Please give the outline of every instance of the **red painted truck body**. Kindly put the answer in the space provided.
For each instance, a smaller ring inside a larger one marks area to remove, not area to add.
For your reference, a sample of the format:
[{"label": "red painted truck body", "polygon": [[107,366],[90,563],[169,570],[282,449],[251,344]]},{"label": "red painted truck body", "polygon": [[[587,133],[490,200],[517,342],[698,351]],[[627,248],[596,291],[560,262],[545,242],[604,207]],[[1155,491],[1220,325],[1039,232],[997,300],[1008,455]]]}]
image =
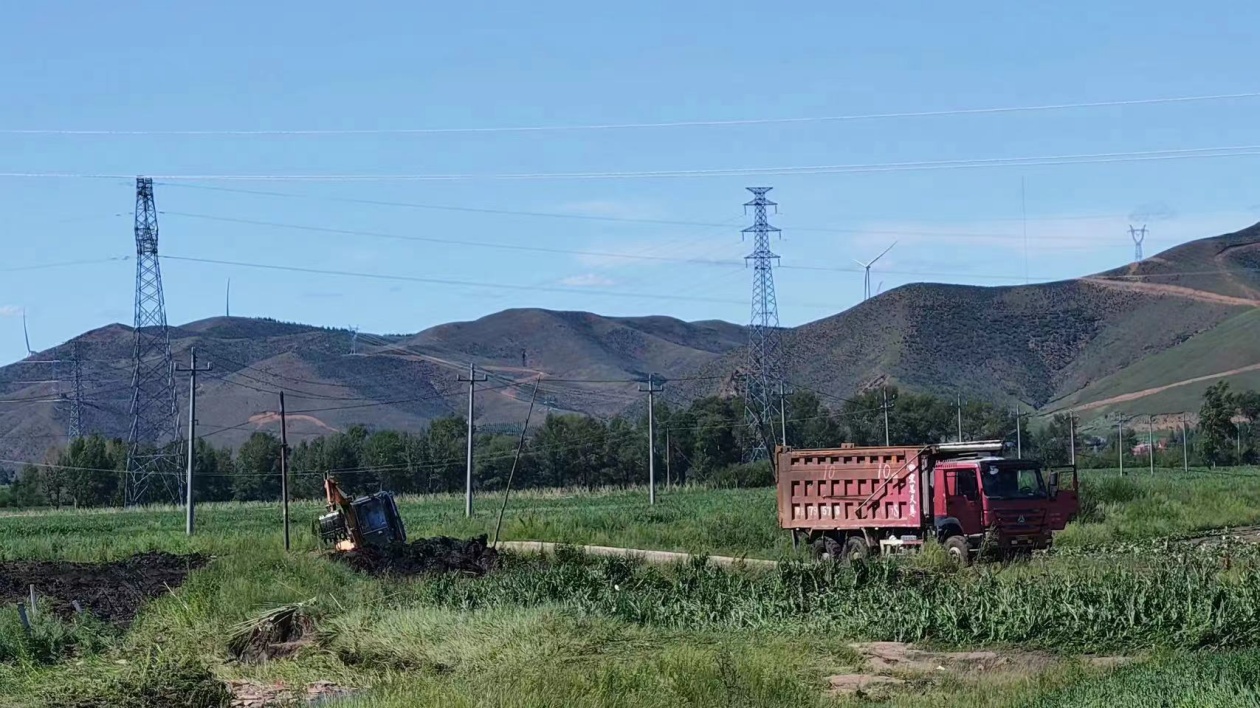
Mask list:
[{"label": "red painted truck body", "polygon": [[1000,550],[1042,549],[1051,546],[1053,532],[1064,528],[1078,510],[1076,469],[1046,471],[1038,461],[1000,458],[1002,442],[989,442],[887,447],[847,447],[809,450],[777,449],[778,505],[780,525],[825,555],[855,557],[921,546],[926,538],[935,538],[961,561],[966,563],[986,538]]}]

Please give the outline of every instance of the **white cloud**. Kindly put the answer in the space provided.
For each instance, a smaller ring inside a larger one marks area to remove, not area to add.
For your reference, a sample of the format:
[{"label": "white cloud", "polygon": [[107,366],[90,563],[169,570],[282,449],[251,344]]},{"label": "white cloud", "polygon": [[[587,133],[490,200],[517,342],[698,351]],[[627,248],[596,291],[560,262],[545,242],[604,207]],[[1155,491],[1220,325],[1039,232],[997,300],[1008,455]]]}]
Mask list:
[{"label": "white cloud", "polygon": [[24,310],[21,306],[15,305],[0,305],[0,318],[20,317],[23,314]]},{"label": "white cloud", "polygon": [[559,281],[560,285],[572,287],[609,287],[615,285],[615,281],[601,275],[593,273],[587,273],[585,274],[575,275],[564,278]]}]

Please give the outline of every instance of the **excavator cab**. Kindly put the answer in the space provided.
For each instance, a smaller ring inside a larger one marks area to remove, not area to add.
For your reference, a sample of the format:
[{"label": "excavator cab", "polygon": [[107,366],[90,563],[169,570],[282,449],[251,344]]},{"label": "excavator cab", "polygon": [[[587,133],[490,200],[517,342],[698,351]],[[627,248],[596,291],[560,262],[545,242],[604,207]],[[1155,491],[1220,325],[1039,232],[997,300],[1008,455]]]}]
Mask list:
[{"label": "excavator cab", "polygon": [[318,518],[318,530],[321,540],[325,543],[334,544],[337,551],[349,551],[366,545],[381,546],[406,542],[406,531],[392,492],[382,491],[352,500],[341,492],[335,480],[328,477],[325,481],[326,498],[329,512]]}]

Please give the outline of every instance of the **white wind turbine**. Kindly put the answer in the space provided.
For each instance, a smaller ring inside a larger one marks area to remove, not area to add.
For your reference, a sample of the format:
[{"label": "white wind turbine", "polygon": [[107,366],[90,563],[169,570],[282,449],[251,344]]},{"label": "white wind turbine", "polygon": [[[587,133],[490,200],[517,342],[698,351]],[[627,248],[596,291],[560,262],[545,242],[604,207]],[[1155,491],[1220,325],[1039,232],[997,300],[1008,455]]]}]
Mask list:
[{"label": "white wind turbine", "polygon": [[853,259],[857,264],[863,267],[864,271],[864,295],[863,300],[871,298],[871,280],[870,276],[871,266],[890,251],[896,244],[895,240],[890,246],[869,262],[864,262]]}]

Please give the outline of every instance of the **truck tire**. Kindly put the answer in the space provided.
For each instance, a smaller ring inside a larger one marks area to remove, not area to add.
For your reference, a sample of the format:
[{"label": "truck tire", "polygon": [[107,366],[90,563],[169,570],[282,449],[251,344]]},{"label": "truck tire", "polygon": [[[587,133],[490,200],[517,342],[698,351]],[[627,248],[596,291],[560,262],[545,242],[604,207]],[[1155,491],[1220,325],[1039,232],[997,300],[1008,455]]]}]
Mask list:
[{"label": "truck tire", "polygon": [[855,536],[849,538],[844,544],[840,558],[845,563],[850,563],[864,560],[869,556],[870,549],[865,540],[860,537]]},{"label": "truck tire", "polygon": [[947,538],[943,545],[949,557],[961,567],[965,567],[970,565],[970,550],[969,545],[965,537],[957,535]]}]

